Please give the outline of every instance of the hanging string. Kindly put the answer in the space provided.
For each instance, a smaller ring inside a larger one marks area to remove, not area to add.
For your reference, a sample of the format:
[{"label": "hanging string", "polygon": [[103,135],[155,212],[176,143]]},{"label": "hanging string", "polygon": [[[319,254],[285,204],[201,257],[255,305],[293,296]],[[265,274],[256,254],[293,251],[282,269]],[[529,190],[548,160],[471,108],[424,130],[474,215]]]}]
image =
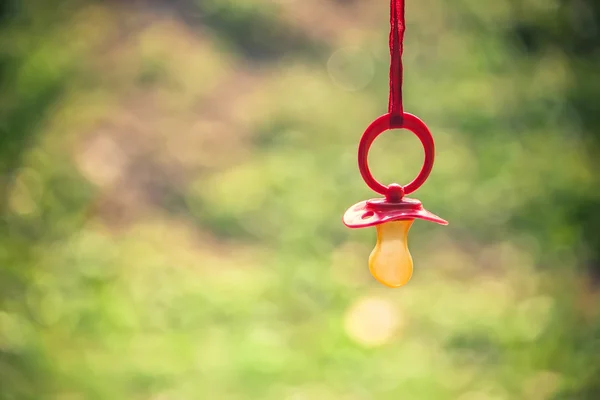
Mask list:
[{"label": "hanging string", "polygon": [[390,53],[391,57],[390,76],[390,91],[388,112],[390,113],[393,121],[401,122],[403,118],[402,89],[403,79],[403,67],[402,62],[403,44],[405,28],[405,4],[404,0],[390,0],[390,20],[391,28],[389,40]]}]

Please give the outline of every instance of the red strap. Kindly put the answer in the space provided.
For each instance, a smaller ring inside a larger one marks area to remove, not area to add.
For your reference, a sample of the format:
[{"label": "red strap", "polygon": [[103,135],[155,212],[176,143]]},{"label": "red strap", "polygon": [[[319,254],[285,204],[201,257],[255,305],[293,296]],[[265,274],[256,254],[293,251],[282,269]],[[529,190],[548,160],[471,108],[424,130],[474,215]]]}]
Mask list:
[{"label": "red strap", "polygon": [[391,115],[393,119],[402,119],[403,114],[402,95],[403,73],[402,59],[404,34],[405,30],[405,4],[404,0],[390,0],[391,13],[390,18],[391,29],[390,33],[389,44],[391,57],[390,78],[390,87],[389,106],[388,111]]}]

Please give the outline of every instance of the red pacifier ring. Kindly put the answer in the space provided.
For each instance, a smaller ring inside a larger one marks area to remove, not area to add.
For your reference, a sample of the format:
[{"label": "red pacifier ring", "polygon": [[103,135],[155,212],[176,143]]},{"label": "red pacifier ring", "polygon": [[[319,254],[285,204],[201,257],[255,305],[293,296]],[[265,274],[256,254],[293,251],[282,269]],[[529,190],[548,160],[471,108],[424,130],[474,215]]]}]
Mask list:
[{"label": "red pacifier ring", "polygon": [[433,168],[435,153],[434,141],[428,127],[417,117],[411,114],[404,113],[402,118],[393,117],[388,113],[378,118],[370,124],[364,133],[360,141],[358,153],[358,158],[359,170],[366,184],[374,191],[387,197],[392,194],[389,187],[382,184],[374,178],[368,166],[368,153],[372,144],[377,137],[388,130],[399,129],[407,129],[416,135],[422,143],[425,154],[424,162],[420,172],[414,180],[404,187],[404,194],[409,194],[414,192],[423,185],[429,176]]}]

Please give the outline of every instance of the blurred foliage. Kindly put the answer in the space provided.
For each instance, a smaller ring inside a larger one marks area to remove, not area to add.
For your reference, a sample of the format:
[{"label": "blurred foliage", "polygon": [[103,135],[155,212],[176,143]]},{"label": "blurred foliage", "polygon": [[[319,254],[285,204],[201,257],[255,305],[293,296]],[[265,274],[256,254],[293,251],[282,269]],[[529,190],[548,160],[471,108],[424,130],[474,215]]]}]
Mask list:
[{"label": "blurred foliage", "polygon": [[[407,14],[405,108],[426,120],[436,138],[437,160],[431,179],[417,194],[427,208],[452,222],[448,228],[417,222],[410,235],[416,270],[412,282],[400,290],[385,290],[370,277],[366,262],[375,238],[374,230],[349,231],[339,221],[346,208],[370,195],[356,170],[355,151],[361,130],[387,107],[387,5],[364,1],[270,0],[195,0],[122,2],[13,0],[0,5],[0,400],[130,399],[324,399],[595,400],[600,398],[600,321],[597,279],[600,262],[599,119],[600,6],[592,0],[409,1]],[[389,134],[375,142],[369,163],[381,181],[409,181],[423,160],[417,139],[410,136]]]}]

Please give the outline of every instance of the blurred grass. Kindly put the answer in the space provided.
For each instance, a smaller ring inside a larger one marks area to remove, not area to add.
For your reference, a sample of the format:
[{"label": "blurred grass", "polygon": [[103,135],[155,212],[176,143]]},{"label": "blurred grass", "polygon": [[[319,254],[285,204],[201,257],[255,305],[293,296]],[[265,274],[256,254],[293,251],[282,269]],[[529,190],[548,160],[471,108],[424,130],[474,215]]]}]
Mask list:
[{"label": "blurred grass", "polygon": [[[0,34],[0,163],[3,172],[0,191],[0,399],[427,399],[599,399],[598,288],[587,266],[597,262],[598,212],[596,130],[589,106],[598,95],[581,81],[581,73],[592,75],[596,53],[575,53],[551,40],[570,8],[543,2],[424,1],[408,5],[405,108],[426,120],[436,138],[437,158],[433,175],[417,195],[429,209],[451,221],[449,228],[417,223],[410,233],[416,272],[409,286],[392,292],[377,285],[365,264],[375,239],[372,230],[349,231],[339,221],[347,207],[371,195],[360,179],[355,162],[356,144],[365,125],[385,110],[387,95],[387,7],[366,2],[256,1],[237,2],[63,2],[56,7],[40,1],[14,2],[5,11]],[[415,139],[395,132],[375,143],[370,162],[380,180],[409,181],[423,157]],[[571,35],[585,50],[589,37]]]}]

